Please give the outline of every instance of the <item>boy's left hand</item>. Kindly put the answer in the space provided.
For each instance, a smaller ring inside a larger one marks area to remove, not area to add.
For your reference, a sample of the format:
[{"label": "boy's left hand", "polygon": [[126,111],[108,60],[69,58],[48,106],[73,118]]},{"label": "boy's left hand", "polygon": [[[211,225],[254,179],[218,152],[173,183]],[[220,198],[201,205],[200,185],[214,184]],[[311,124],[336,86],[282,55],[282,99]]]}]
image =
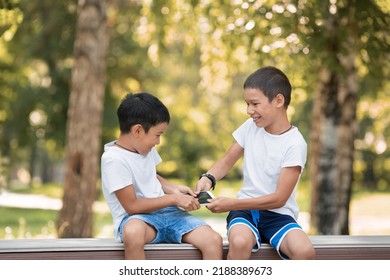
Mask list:
[{"label": "boy's left hand", "polygon": [[210,203],[205,206],[212,212],[215,213],[220,213],[229,211],[234,209],[234,203],[236,199],[224,197],[216,197],[218,198],[209,199]]},{"label": "boy's left hand", "polygon": [[197,196],[192,189],[187,186],[181,185],[177,185],[175,191],[175,192],[184,194],[188,194],[194,197],[196,197]]}]

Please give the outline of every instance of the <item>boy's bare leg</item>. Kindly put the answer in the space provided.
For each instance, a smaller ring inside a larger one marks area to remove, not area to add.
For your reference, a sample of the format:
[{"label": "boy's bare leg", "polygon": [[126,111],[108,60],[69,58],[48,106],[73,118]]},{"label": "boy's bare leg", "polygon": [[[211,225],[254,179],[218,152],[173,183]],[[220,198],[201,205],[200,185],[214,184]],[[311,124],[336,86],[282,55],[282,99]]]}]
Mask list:
[{"label": "boy's bare leg", "polygon": [[130,260],[141,260],[145,259],[144,245],[151,242],[155,238],[156,234],[156,230],[154,228],[143,221],[138,219],[130,219],[125,225],[123,231],[123,241],[125,249],[125,259]]},{"label": "boy's bare leg", "polygon": [[222,237],[209,226],[201,226],[184,235],[182,240],[183,242],[192,244],[201,251],[204,260],[222,260],[222,250],[223,252],[222,243]]},{"label": "boy's bare leg", "polygon": [[246,260],[250,259],[251,254],[253,246],[256,244],[256,239],[252,231],[247,226],[241,225],[236,225],[230,229],[228,237],[229,245],[229,249],[227,259],[230,260]]},{"label": "boy's bare leg", "polygon": [[287,234],[280,246],[280,250],[285,254],[291,259],[296,260],[306,260],[315,259],[315,250],[311,242],[306,233],[300,230],[290,230]]}]

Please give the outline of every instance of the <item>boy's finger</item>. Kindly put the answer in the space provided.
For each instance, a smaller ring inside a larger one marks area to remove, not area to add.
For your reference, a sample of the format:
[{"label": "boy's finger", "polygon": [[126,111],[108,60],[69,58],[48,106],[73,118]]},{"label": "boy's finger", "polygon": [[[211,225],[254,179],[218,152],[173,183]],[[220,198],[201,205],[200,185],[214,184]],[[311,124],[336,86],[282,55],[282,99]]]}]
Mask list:
[{"label": "boy's finger", "polygon": [[189,187],[187,193],[192,196],[195,197],[197,197],[197,194],[191,189]]}]

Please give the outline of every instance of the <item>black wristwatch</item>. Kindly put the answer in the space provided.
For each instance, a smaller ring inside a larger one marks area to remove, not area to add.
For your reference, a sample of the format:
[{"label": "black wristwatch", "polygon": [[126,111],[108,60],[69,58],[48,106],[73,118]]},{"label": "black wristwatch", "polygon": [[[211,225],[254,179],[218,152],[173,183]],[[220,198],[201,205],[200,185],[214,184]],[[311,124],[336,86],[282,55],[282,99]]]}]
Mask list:
[{"label": "black wristwatch", "polygon": [[215,189],[216,181],[215,177],[213,175],[206,173],[202,174],[199,178],[200,180],[202,177],[206,177],[211,181],[212,185],[211,183],[211,189],[213,190]]}]

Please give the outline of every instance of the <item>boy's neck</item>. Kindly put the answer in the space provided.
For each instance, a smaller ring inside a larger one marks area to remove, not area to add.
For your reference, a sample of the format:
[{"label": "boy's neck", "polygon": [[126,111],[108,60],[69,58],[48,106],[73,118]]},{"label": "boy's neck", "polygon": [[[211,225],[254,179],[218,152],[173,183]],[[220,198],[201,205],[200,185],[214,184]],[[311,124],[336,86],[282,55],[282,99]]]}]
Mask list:
[{"label": "boy's neck", "polygon": [[129,144],[130,141],[128,141],[122,136],[120,136],[117,141],[114,142],[115,145],[123,149],[134,153],[138,153],[138,152],[131,144],[131,143]]},{"label": "boy's neck", "polygon": [[293,127],[293,125],[291,123],[287,122],[280,125],[274,125],[263,128],[269,133],[275,135],[281,135],[286,133],[292,129]]}]

